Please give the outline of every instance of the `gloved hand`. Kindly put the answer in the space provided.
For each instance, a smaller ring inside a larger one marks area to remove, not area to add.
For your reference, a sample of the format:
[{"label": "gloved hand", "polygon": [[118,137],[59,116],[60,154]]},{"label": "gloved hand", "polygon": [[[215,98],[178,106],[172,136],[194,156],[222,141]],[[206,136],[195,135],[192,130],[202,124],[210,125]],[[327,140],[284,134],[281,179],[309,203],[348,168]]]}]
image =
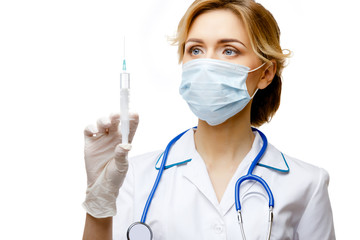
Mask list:
[{"label": "gloved hand", "polygon": [[[128,162],[127,158],[128,152],[131,148],[131,144],[121,145],[121,133],[118,127],[120,122],[120,115],[116,114],[106,118],[102,118],[97,121],[97,127],[91,125],[85,128],[84,132],[85,140],[85,146],[84,151],[87,176],[87,186],[86,197],[83,206],[90,215],[97,218],[104,218],[116,215],[116,199],[127,172],[128,168]],[[139,119],[138,114],[130,114],[129,119],[130,122],[129,141],[131,143],[138,125]]]}]

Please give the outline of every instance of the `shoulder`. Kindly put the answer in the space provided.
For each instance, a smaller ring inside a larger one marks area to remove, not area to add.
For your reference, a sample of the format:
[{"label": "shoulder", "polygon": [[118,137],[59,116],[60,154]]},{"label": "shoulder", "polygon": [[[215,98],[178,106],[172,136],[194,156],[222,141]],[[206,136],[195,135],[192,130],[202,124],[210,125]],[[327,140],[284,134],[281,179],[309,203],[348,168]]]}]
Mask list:
[{"label": "shoulder", "polygon": [[307,205],[312,202],[314,198],[321,196],[323,198],[328,198],[328,191],[327,191],[329,183],[330,178],[328,173],[325,169],[287,155],[284,155],[288,162],[290,170],[289,178],[293,185],[297,187],[301,191],[303,195],[303,199],[304,199]]},{"label": "shoulder", "polygon": [[[320,184],[325,184],[327,185],[329,181],[329,176],[328,172],[324,169],[307,162],[288,155],[287,154],[283,154],[289,166],[290,172],[289,176],[297,179],[301,182],[306,182],[314,187],[316,187]],[[275,149],[278,151],[280,150]]]},{"label": "shoulder", "polygon": [[275,192],[278,192],[278,196],[281,196],[286,204],[294,204],[304,211],[308,204],[313,203],[313,199],[319,197],[328,199],[328,192],[327,190],[329,182],[329,175],[327,171],[322,168],[316,166],[283,153],[270,144],[266,155],[267,161],[273,161],[279,165],[283,164],[288,166],[288,172],[281,172],[270,169],[264,169],[266,175],[271,176],[273,188]]},{"label": "shoulder", "polygon": [[281,192],[281,196],[285,196],[289,198],[289,200],[298,198],[302,199],[301,201],[305,203],[311,199],[313,195],[325,190],[327,188],[329,181],[329,175],[326,170],[283,153],[273,146],[274,145],[269,144],[265,154],[261,160],[258,169],[259,173],[263,174],[265,178],[271,179],[273,190]]},{"label": "shoulder", "polygon": [[272,145],[270,143],[268,146],[268,150],[266,153],[267,161],[272,162],[276,166],[277,166],[281,169],[287,168],[289,172],[286,174],[290,177],[295,177],[300,179],[298,180],[306,180],[311,182],[319,180],[319,178],[325,178],[329,179],[329,175],[327,171],[320,167],[314,165],[302,160],[296,158],[282,152]]},{"label": "shoulder", "polygon": [[[290,170],[283,178],[278,178],[279,181],[275,181],[282,187],[276,189],[279,202],[279,213],[289,208],[293,210],[292,220],[297,227],[296,232],[299,239],[335,239],[332,210],[328,192],[329,178],[329,173],[324,169],[285,154],[284,155]],[[278,150],[272,146],[274,152]]]}]

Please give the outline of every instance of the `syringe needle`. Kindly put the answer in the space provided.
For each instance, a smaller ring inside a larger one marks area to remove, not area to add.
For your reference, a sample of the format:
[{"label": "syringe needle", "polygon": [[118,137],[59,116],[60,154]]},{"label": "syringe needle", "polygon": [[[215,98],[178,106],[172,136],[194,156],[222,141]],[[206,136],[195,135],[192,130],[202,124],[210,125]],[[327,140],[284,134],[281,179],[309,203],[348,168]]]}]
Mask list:
[{"label": "syringe needle", "polygon": [[126,62],[125,58],[126,60],[125,51],[125,37],[124,35],[123,46],[123,57],[124,55],[123,61],[123,65],[122,70],[125,71],[126,71]]}]

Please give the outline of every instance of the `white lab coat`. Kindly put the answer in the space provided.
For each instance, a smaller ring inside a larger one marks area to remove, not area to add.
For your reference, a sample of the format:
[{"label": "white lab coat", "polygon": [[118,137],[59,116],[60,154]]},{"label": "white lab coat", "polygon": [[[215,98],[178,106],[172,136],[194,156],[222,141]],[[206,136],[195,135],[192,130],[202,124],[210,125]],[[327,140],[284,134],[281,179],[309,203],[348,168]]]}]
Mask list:
[{"label": "white lab coat", "polygon": [[[174,144],[170,151],[165,170],[148,212],[146,223],[151,226],[155,240],[237,240],[242,239],[234,203],[234,194],[235,184],[238,178],[246,174],[250,165],[262,146],[261,136],[255,131],[255,138],[252,148],[238,167],[219,204],[217,199],[204,163],[202,159],[195,149],[193,131],[190,130]],[[315,240],[322,240],[335,239],[332,213],[327,189],[329,180],[329,176],[325,170],[284,155],[290,170],[287,174],[280,171],[259,166],[255,168],[254,173],[262,178],[267,182],[273,193],[275,202],[274,211],[274,221],[271,235],[271,239],[280,240],[290,239]],[[128,226],[134,222],[140,221],[144,206],[154,182],[161,162],[158,160],[162,152],[154,152],[130,159],[130,167],[117,201],[117,214],[114,218],[113,229],[113,235],[116,240],[125,239]],[[268,197],[266,192],[259,183],[247,181],[241,185],[240,191],[245,233],[248,240],[262,240],[266,239],[268,219]],[[287,170],[286,164],[279,150],[269,144],[261,163],[273,168]]]}]

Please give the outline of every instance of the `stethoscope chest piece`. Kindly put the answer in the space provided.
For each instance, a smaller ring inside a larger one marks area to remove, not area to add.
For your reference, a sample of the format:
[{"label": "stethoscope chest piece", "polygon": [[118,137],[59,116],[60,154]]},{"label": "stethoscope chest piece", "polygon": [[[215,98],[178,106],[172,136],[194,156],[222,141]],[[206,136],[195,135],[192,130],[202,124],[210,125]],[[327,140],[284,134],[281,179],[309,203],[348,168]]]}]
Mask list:
[{"label": "stethoscope chest piece", "polygon": [[135,222],[128,228],[127,235],[127,239],[130,240],[152,240],[153,234],[150,228],[147,224],[140,222]]}]

